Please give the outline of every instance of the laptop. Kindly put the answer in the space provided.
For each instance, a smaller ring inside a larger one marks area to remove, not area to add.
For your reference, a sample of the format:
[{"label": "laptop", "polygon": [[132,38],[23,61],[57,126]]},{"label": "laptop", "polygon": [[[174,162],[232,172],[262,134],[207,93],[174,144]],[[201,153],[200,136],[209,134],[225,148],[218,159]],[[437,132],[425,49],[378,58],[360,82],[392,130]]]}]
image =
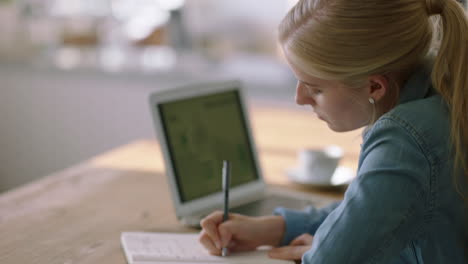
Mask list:
[{"label": "laptop", "polygon": [[271,215],[274,208],[281,206],[290,208],[301,209],[309,205],[317,205],[321,202],[317,197],[297,192],[280,189],[273,190],[265,184],[262,174],[248,117],[248,112],[244,99],[240,81],[224,81],[189,85],[164,91],[153,92],[150,96],[149,101],[157,137],[164,157],[167,179],[176,215],[179,220],[186,225],[193,226],[199,226],[200,220],[205,216],[215,210],[222,209],[223,200],[222,185],[222,170],[223,160],[229,160],[231,164],[230,211],[252,216]]}]

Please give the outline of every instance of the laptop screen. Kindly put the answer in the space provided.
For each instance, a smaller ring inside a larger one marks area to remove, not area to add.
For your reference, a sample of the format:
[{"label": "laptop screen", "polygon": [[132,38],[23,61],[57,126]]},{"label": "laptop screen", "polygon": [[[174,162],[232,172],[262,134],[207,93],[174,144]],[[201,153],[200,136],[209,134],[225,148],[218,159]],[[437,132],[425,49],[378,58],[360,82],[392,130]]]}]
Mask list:
[{"label": "laptop screen", "polygon": [[221,191],[222,183],[222,160],[231,160],[231,187],[237,186],[257,180],[259,176],[257,170],[241,104],[239,91],[234,89],[217,93],[162,103],[158,105],[168,147],[174,174],[181,202],[186,202]]}]

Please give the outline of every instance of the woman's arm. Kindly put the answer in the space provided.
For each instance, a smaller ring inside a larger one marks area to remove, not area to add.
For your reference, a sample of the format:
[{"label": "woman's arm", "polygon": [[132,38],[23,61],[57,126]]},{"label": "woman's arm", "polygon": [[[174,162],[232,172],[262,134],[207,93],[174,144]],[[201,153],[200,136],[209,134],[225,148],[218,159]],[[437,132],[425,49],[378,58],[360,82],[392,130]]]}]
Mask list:
[{"label": "woman's arm", "polygon": [[297,237],[304,233],[308,233],[314,235],[316,231],[328,215],[331,212],[342,202],[335,202],[323,208],[307,207],[302,211],[284,208],[282,207],[276,208],[274,212],[275,215],[280,215],[284,218],[286,225],[286,229],[283,237],[281,242],[281,246],[288,245]]},{"label": "woman's arm", "polygon": [[385,263],[398,256],[404,247],[421,232],[423,227],[425,210],[429,203],[428,194],[431,171],[429,163],[413,132],[409,132],[407,127],[402,126],[389,118],[376,123],[365,142],[361,154],[358,178],[353,181],[346,192],[343,202],[334,210],[330,213],[315,234],[312,248],[303,257],[303,263],[346,263],[350,264],[377,263]]}]

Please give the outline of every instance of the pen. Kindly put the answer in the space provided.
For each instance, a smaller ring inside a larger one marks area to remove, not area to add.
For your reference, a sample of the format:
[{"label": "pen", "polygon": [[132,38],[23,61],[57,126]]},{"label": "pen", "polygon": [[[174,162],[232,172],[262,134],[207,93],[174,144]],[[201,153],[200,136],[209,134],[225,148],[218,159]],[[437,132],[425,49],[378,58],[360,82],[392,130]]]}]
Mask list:
[{"label": "pen", "polygon": [[[230,163],[228,160],[224,160],[223,162],[222,177],[222,187],[224,195],[224,207],[223,222],[227,221],[229,216],[229,195],[230,175]],[[222,251],[222,255],[223,257],[227,255],[227,248],[223,246]]]}]

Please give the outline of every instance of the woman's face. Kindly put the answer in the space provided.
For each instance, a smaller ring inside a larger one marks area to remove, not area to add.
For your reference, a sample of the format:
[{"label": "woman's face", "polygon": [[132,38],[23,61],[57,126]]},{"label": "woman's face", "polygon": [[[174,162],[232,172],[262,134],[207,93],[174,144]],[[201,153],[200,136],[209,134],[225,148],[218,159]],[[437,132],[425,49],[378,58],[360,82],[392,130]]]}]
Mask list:
[{"label": "woman's face", "polygon": [[321,79],[308,75],[290,61],[288,62],[298,81],[296,89],[296,103],[300,105],[310,105],[318,118],[326,122],[331,130],[338,132],[344,132],[354,130],[362,127],[368,124],[371,120],[373,112],[372,106],[369,102],[365,89],[356,89],[350,88],[337,81],[330,81]]}]

